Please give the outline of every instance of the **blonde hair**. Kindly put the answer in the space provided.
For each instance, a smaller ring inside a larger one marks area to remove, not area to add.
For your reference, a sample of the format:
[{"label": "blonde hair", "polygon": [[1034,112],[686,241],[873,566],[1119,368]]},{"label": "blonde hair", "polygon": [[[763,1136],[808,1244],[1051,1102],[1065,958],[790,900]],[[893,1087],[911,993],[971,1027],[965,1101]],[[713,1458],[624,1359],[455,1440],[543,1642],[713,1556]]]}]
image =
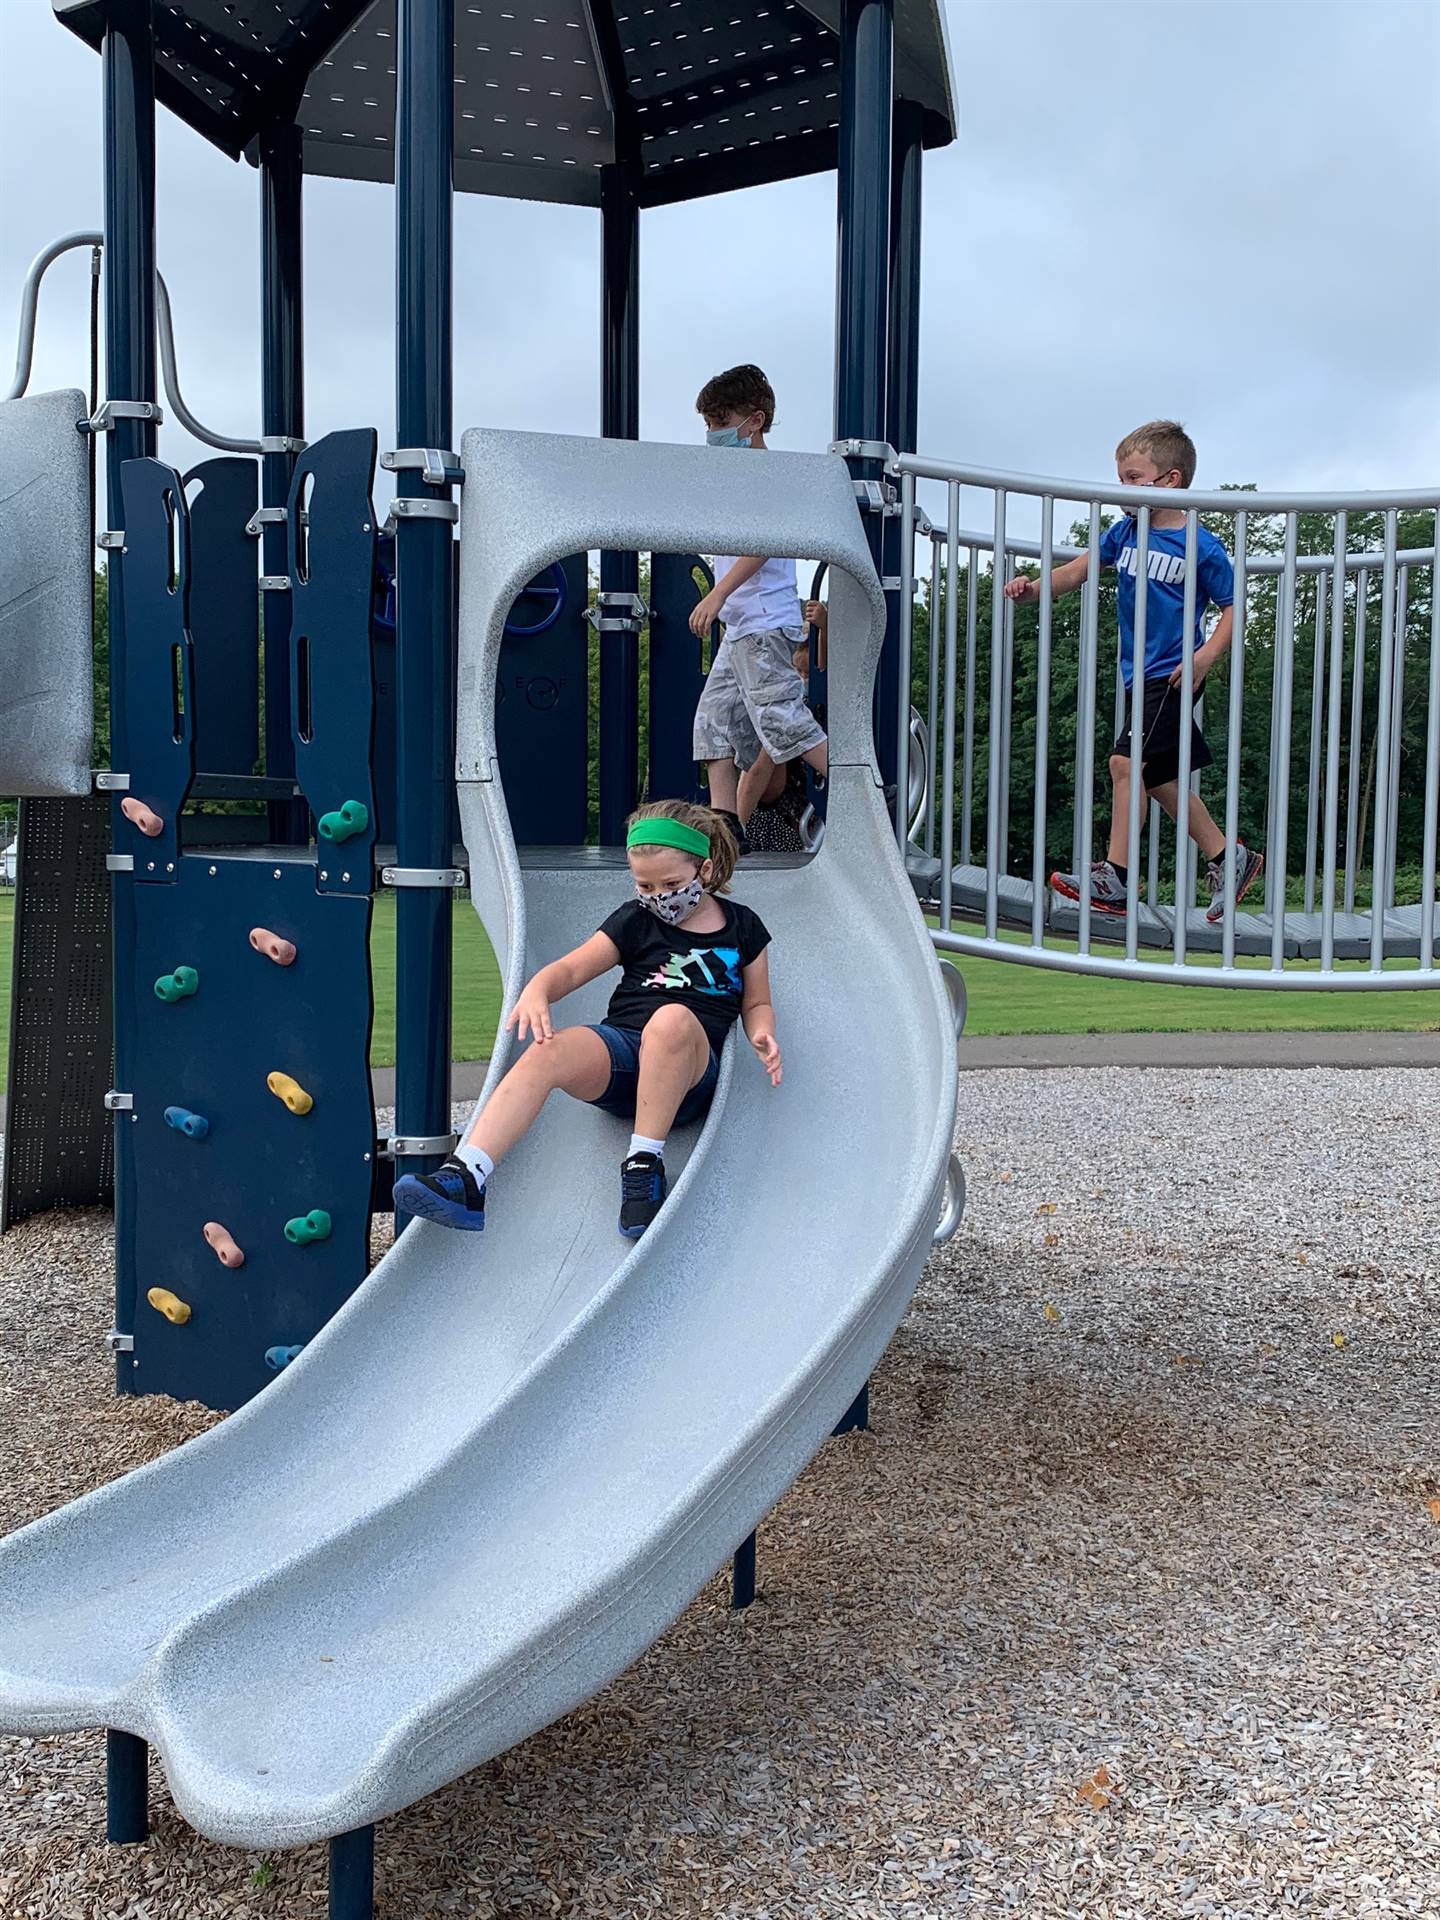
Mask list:
[{"label": "blonde hair", "polygon": [[738,847],[730,828],[718,814],[706,806],[679,800],[650,802],[637,809],[627,821],[627,830],[647,820],[672,820],[698,831],[709,840],[712,872],[706,890],[713,894],[726,893],[738,861]]},{"label": "blonde hair", "polygon": [[1196,449],[1193,442],[1181,424],[1172,420],[1157,420],[1142,425],[1125,436],[1116,448],[1116,461],[1138,454],[1151,459],[1161,474],[1176,470],[1180,473],[1183,486],[1188,487],[1192,482],[1197,463]]}]

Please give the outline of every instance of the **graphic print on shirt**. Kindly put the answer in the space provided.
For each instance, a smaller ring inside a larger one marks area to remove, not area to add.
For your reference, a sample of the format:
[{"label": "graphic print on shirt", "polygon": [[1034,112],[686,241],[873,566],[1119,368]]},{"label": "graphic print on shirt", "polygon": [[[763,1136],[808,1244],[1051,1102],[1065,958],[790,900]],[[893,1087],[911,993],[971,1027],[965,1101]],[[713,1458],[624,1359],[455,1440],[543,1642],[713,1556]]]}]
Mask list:
[{"label": "graphic print on shirt", "polygon": [[744,992],[739,948],[726,946],[715,948],[693,948],[686,954],[671,953],[661,968],[646,977],[643,984],[661,991],[689,990],[717,996]]}]

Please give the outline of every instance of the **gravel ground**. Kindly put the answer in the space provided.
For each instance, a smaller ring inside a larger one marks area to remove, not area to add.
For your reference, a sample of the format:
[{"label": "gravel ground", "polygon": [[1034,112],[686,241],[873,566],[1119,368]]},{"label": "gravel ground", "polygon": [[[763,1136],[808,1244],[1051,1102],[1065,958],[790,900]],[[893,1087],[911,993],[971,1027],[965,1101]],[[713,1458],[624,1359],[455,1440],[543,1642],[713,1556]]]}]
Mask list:
[{"label": "gravel ground", "polygon": [[[874,1385],[874,1431],[829,1445],[761,1532],[759,1602],[733,1617],[718,1578],[638,1666],[582,1711],[381,1828],[378,1911],[389,1920],[730,1915],[743,1920],[953,1915],[1169,1920],[1174,1916],[1434,1916],[1440,1908],[1435,1721],[1440,1652],[1435,1080],[1429,1072],[1093,1072],[967,1076],[959,1135],[970,1191],[968,1220],[931,1268]],[[153,1840],[143,1849],[103,1846],[103,1742],[89,1736],[0,1741],[0,1914],[7,1920],[308,1920],[325,1912],[320,1849],[263,1859],[206,1844],[176,1821],[156,1767]],[[0,1531],[201,1430],[203,1409],[108,1398],[108,1221],[77,1215],[17,1230],[0,1254]]]}]

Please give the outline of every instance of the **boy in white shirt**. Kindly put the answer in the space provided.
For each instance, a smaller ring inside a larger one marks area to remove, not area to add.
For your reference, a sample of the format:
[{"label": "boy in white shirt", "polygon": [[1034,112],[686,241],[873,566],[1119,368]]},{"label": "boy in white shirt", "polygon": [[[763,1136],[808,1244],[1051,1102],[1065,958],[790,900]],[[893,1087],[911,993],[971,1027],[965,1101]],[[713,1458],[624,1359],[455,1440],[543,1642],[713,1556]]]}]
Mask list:
[{"label": "boy in white shirt", "polygon": [[[721,617],[726,629],[697,706],[693,734],[693,755],[708,764],[710,805],[743,831],[775,768],[803,758],[823,781],[828,769],[828,739],[805,702],[805,686],[792,658],[803,636],[795,559],[717,556],[713,560],[715,587],[696,606],[689,625],[702,638]],[[711,446],[764,451],[776,408],[773,388],[759,367],[743,364],[710,379],[696,401]]]}]

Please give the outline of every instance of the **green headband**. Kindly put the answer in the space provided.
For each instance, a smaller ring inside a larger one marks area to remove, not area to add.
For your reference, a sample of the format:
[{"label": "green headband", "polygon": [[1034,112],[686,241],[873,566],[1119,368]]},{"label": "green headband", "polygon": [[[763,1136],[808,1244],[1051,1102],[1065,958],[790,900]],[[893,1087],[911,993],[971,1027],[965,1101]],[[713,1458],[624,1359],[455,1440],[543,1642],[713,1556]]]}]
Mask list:
[{"label": "green headband", "polygon": [[680,821],[665,817],[649,817],[633,822],[627,833],[627,848],[662,845],[676,848],[703,860],[710,857],[711,845],[707,836],[698,830]]}]

